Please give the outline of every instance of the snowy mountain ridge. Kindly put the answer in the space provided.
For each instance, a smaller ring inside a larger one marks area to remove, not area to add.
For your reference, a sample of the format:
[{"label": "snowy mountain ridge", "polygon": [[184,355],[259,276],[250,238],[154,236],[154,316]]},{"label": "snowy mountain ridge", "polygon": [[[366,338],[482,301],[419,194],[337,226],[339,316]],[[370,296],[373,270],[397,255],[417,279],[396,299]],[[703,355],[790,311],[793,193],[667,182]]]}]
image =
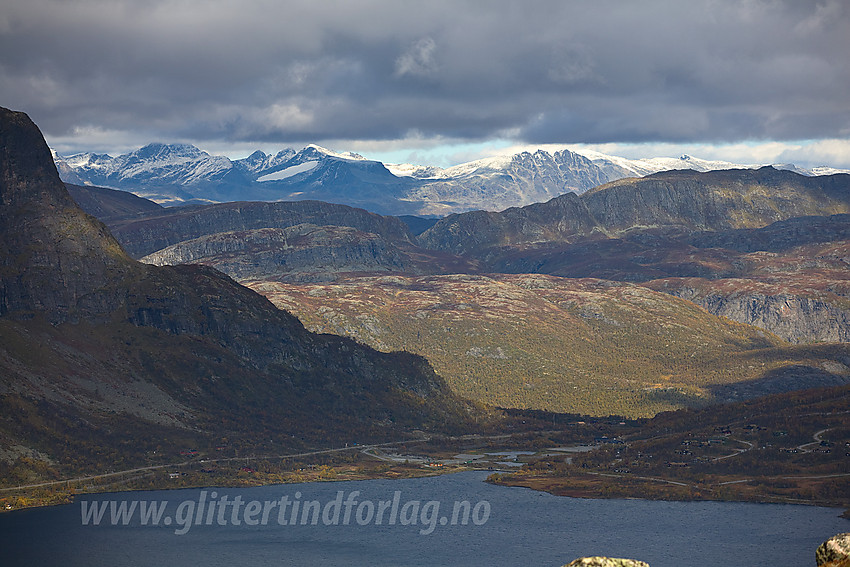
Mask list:
[{"label": "snowy mountain ridge", "polygon": [[[566,149],[551,152],[543,150],[484,158],[446,168],[409,164],[387,164],[350,152],[339,152],[311,144],[298,151],[288,148],[271,155],[258,150],[245,158],[233,160],[225,156],[212,155],[190,144],[151,143],[133,152],[113,157],[107,154],[86,153],[64,156],[54,153],[54,159],[64,181],[71,183],[123,189],[166,205],[247,200],[269,201],[315,199],[361,207],[384,214],[442,215],[478,209],[495,211],[545,201],[567,192],[581,193],[599,185],[626,177],[640,177],[671,169],[710,170],[760,167],[765,164],[735,164],[730,162],[705,160],[686,155],[677,158],[661,157],[635,160],[584,150],[579,152]],[[774,166],[810,176],[846,172],[828,167],[806,170],[788,164]]]}]

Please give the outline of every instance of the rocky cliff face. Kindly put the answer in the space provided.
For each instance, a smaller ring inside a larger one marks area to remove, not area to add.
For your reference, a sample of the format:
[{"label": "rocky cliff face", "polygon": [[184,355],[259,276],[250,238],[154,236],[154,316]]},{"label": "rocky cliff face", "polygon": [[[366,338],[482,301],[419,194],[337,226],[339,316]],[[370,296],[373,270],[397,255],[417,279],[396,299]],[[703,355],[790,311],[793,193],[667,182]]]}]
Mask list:
[{"label": "rocky cliff face", "polygon": [[463,254],[486,253],[487,248],[534,242],[568,241],[577,236],[585,236],[601,233],[602,229],[579,197],[572,192],[545,203],[539,203],[520,208],[511,208],[499,213],[480,211],[448,216],[420,235],[417,240],[423,247]]},{"label": "rocky cliff face", "polygon": [[775,222],[757,229],[739,229],[694,233],[687,237],[686,242],[701,249],[720,248],[747,253],[761,251],[779,253],[804,245],[811,244],[846,241],[850,240],[850,215],[843,214],[821,216],[808,215]]},{"label": "rocky cliff face", "polygon": [[689,231],[708,230],[712,231],[742,228],[758,228],[780,220],[808,215],[826,215],[850,212],[850,197],[846,189],[850,184],[850,175],[838,176],[844,184],[844,190],[837,190],[834,179],[805,177],[791,172],[766,167],[756,170],[733,170],[698,173],[682,171],[665,172],[638,179],[619,180],[599,187],[587,193],[583,199],[594,218],[611,233],[642,227],[681,227]]},{"label": "rocky cliff face", "polygon": [[693,302],[705,308],[710,313],[767,330],[793,343],[830,342],[850,342],[850,313],[845,296],[824,298],[819,298],[803,291],[795,294],[789,293],[776,286],[755,283],[747,280],[725,280],[716,283],[709,280],[669,279],[651,283],[653,288]]}]

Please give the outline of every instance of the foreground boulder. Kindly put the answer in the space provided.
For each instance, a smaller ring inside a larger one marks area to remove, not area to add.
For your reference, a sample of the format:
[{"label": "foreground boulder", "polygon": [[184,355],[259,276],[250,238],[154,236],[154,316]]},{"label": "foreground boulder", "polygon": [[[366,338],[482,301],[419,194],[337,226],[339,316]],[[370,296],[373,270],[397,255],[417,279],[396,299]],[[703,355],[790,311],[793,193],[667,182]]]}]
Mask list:
[{"label": "foreground boulder", "polygon": [[818,547],[816,551],[816,560],[818,566],[831,567],[845,567],[850,566],[850,533],[843,533],[830,538]]},{"label": "foreground boulder", "polygon": [[614,558],[597,556],[593,557],[585,557],[574,560],[565,567],[650,567],[647,563],[638,560]]}]

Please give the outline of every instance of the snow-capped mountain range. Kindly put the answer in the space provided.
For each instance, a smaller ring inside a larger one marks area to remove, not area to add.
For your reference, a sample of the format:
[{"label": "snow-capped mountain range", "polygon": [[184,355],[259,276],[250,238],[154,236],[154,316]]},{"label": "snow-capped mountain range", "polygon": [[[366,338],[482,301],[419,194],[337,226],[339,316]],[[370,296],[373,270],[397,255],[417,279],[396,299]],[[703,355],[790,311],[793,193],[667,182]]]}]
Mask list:
[{"label": "snow-capped mountain range", "polygon": [[[444,215],[478,209],[498,211],[510,207],[545,201],[569,191],[580,193],[599,185],[626,177],[638,177],[673,169],[709,170],[760,167],[764,164],[740,164],[703,160],[689,156],[634,160],[588,151],[577,153],[566,149],[552,153],[541,150],[482,159],[446,168],[408,164],[384,164],[353,153],[339,153],[311,144],[300,150],[285,149],[273,155],[258,151],[239,161],[209,154],[192,145],[153,143],[127,154],[116,156],[89,153],[64,156],[53,153],[62,180],[70,183],[122,189],[166,205],[247,200],[297,200],[312,199],[361,207],[382,214]],[[804,175],[821,175],[849,171],[824,168],[807,170],[783,163],[774,167],[792,170]]]}]

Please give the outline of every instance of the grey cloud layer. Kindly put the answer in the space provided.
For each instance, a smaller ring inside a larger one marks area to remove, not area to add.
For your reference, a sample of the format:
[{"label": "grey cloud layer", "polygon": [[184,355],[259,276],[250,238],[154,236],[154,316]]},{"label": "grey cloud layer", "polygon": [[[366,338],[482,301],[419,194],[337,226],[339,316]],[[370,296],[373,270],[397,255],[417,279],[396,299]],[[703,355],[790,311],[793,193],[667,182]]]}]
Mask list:
[{"label": "grey cloud layer", "polygon": [[465,2],[197,0],[172,1],[0,0],[0,104],[29,112],[49,136],[68,136],[78,128],[155,133],[161,140],[175,139],[286,142],[331,139],[387,140],[411,135],[474,139],[506,136],[531,142],[608,142],[834,138],[850,136],[850,11],[846,2],[746,1],[625,1]]}]

